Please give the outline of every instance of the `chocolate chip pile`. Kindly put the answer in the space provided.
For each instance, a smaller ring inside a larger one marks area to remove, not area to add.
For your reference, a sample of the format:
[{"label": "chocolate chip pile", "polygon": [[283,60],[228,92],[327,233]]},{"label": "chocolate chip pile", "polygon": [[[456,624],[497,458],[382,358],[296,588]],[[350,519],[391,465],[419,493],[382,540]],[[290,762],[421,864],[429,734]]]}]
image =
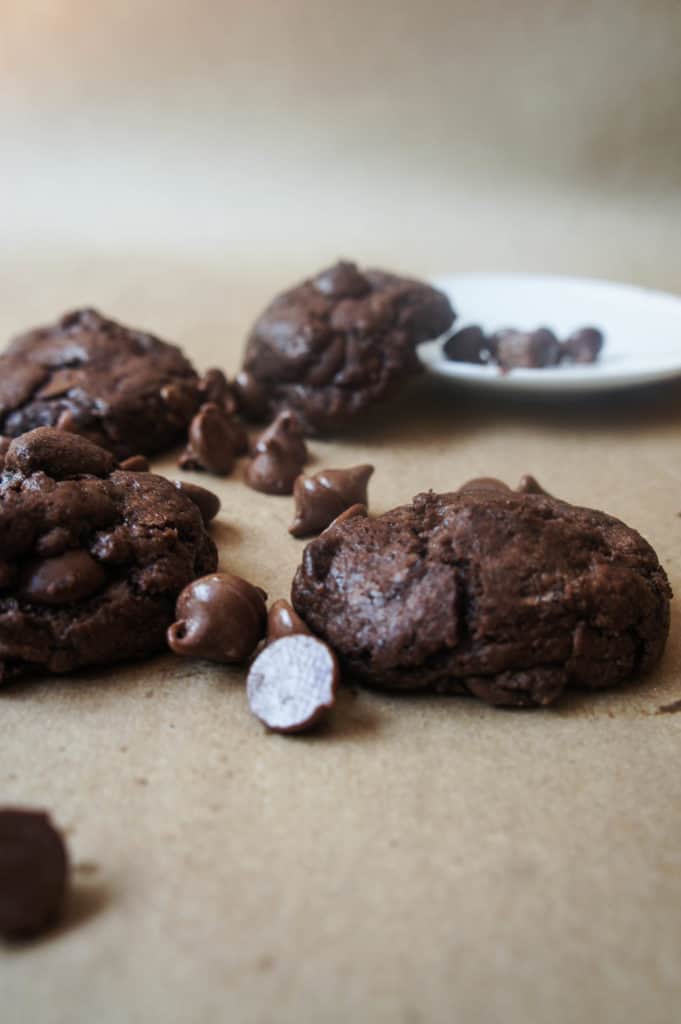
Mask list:
[{"label": "chocolate chip pile", "polygon": [[446,358],[451,361],[481,364],[496,364],[503,371],[519,368],[542,368],[556,366],[562,363],[591,364],[598,360],[604,343],[602,331],[590,326],[578,329],[561,342],[553,331],[543,326],[533,331],[523,331],[516,329],[505,329],[487,335],[478,324],[461,328],[444,343],[443,352]]}]

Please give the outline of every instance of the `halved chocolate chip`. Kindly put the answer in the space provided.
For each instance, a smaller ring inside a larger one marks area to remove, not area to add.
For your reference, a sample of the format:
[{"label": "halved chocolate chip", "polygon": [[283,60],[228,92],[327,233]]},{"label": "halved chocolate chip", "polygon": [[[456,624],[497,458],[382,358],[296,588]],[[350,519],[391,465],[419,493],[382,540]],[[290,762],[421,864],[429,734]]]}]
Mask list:
[{"label": "halved chocolate chip", "polygon": [[68,550],[59,556],[34,561],[27,567],[21,592],[23,597],[34,603],[55,606],[65,605],[90,597],[104,585],[107,579],[107,574],[100,564],[94,560],[88,552],[82,549]]},{"label": "halved chocolate chip", "polygon": [[302,634],[295,634],[282,637],[265,647],[252,663],[247,680],[247,694],[251,711],[269,730],[287,733],[303,731],[315,725],[334,704],[339,680],[339,669],[335,655],[327,645],[315,637]]}]

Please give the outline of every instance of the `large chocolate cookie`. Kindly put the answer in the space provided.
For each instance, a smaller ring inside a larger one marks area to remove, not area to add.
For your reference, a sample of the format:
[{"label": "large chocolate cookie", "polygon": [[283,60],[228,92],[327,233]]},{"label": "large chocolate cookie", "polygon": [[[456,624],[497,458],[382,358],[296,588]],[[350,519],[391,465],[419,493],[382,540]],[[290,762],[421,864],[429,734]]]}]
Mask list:
[{"label": "large chocolate cookie", "polygon": [[375,270],[360,271],[354,263],[340,263],[276,297],[256,322],[247,343],[243,368],[250,377],[251,387],[270,416],[285,407],[296,411],[307,433],[333,431],[371,404],[386,397],[400,381],[422,368],[415,351],[417,344],[441,334],[450,328],[455,315],[446,296],[428,285]]},{"label": "large chocolate cookie", "polygon": [[295,610],[338,652],[348,669],[373,686],[473,694],[494,704],[524,706],[549,704],[568,686],[595,688],[616,686],[657,663],[668,634],[670,587],[653,549],[639,534],[606,513],[573,506],[548,496],[531,480],[520,494],[495,481],[483,480],[451,494],[419,494],[412,503],[375,518],[352,517],[308,544],[291,590]]},{"label": "large chocolate cookie", "polygon": [[205,530],[198,506],[170,482],[151,473],[119,470],[111,453],[74,434],[43,427],[14,440],[4,456],[4,468],[0,476],[0,681],[33,668],[57,673],[149,655],[165,647],[165,631],[173,621],[176,597],[191,580],[217,568],[216,548]]},{"label": "large chocolate cookie", "polygon": [[15,436],[40,426],[59,426],[83,435],[114,452],[120,458],[139,452],[150,454],[171,446],[184,432],[200,401],[199,382],[193,367],[178,348],[151,335],[122,326],[89,308],[64,315],[55,325],[39,328],[15,338],[0,357],[0,434]]}]

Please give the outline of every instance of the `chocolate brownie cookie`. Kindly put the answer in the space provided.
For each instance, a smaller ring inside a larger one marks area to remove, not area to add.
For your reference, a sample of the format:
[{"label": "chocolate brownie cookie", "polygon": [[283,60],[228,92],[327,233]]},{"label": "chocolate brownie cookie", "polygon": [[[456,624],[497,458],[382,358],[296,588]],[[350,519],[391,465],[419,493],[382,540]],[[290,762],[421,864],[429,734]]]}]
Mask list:
[{"label": "chocolate brownie cookie", "polygon": [[282,408],[295,410],[307,434],[335,431],[368,406],[388,396],[403,379],[421,369],[415,346],[448,330],[456,317],[445,294],[428,285],[376,270],[360,271],[354,263],[341,262],[276,297],[255,323],[247,343],[242,373],[238,376],[242,393],[258,393],[258,403],[252,410],[273,415]]},{"label": "chocolate brownie cookie", "polygon": [[200,382],[193,367],[178,348],[151,335],[120,325],[89,308],[65,314],[55,325],[39,328],[15,338],[0,357],[0,434],[15,436],[40,426],[57,426],[83,435],[113,452],[120,458],[139,453],[151,454],[169,447],[182,435],[201,401]]},{"label": "chocolate brownie cookie", "polygon": [[532,488],[517,493],[486,478],[451,494],[420,493],[413,502],[375,518],[355,517],[333,527],[308,545],[291,589],[294,608],[314,631],[326,639],[353,673],[371,685],[389,688],[473,694],[493,704],[515,706],[549,705],[568,686],[595,688],[615,686],[653,666],[661,656],[668,632],[670,587],[653,549],[637,532],[605,513],[571,505]]},{"label": "chocolate brownie cookie", "polygon": [[173,622],[176,597],[191,580],[217,568],[216,549],[204,526],[199,507],[171,482],[151,473],[119,470],[111,453],[79,436],[44,426],[21,436],[10,444],[0,478],[0,681],[31,669],[62,673],[87,665],[100,665],[151,654],[164,648],[166,628]]}]

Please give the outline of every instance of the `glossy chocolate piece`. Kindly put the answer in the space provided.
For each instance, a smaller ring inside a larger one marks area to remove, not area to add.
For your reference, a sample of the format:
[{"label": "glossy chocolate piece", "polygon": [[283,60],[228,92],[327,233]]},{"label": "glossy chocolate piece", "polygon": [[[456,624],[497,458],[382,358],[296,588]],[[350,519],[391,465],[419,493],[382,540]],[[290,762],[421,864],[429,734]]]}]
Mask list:
[{"label": "glossy chocolate piece", "polygon": [[242,444],[237,427],[226,413],[215,403],[204,403],[190,423],[188,445],[179,460],[180,468],[188,470],[203,470],[217,475],[226,476],[232,471],[238,450]]},{"label": "glossy chocolate piece", "polygon": [[576,330],[565,339],[562,344],[562,356],[578,364],[590,364],[597,361],[604,343],[603,333],[595,327],[588,326]]},{"label": "glossy chocolate piece", "polygon": [[492,335],[492,343],[495,347],[496,360],[502,369],[525,368],[539,368],[557,365],[561,356],[561,346],[554,333],[546,328],[540,328],[534,331],[528,332],[513,330],[504,330]]},{"label": "glossy chocolate piece", "polygon": [[289,602],[284,599],[278,599],[269,609],[267,621],[267,642],[270,643],[282,637],[297,634],[303,634],[310,635],[310,631],[302,619],[294,610]]},{"label": "glossy chocolate piece", "polygon": [[21,592],[23,597],[36,604],[55,606],[67,605],[90,597],[103,587],[107,580],[107,573],[99,563],[84,549],[75,549],[56,556],[33,561],[27,568]]},{"label": "glossy chocolate piece", "polygon": [[184,481],[175,480],[173,483],[176,488],[193,502],[198,507],[205,525],[206,525],[214,519],[220,510],[221,504],[219,497],[211,491],[198,485]]},{"label": "glossy chocolate piece", "polygon": [[234,663],[247,660],[264,634],[267,617],[265,592],[242,578],[226,572],[217,572],[196,580],[187,586],[178,597],[176,608],[176,622],[169,627],[167,634],[168,645],[177,655],[203,658],[222,663]]},{"label": "glossy chocolate piece", "polygon": [[293,485],[308,457],[307,447],[297,417],[285,409],[278,415],[270,426],[260,435],[254,446],[254,453],[246,472],[246,481],[253,489],[270,494],[291,494]]},{"label": "glossy chocolate piece", "polygon": [[296,479],[294,486],[295,518],[288,531],[294,536],[303,537],[316,534],[327,528],[342,512],[356,504],[367,506],[367,486],[374,469],[372,465],[365,464],[345,469],[327,469],[308,477],[302,475]]},{"label": "glossy chocolate piece", "polygon": [[150,464],[148,459],[143,455],[138,455],[131,456],[120,463],[120,469],[132,472],[148,472],[150,469]]}]

